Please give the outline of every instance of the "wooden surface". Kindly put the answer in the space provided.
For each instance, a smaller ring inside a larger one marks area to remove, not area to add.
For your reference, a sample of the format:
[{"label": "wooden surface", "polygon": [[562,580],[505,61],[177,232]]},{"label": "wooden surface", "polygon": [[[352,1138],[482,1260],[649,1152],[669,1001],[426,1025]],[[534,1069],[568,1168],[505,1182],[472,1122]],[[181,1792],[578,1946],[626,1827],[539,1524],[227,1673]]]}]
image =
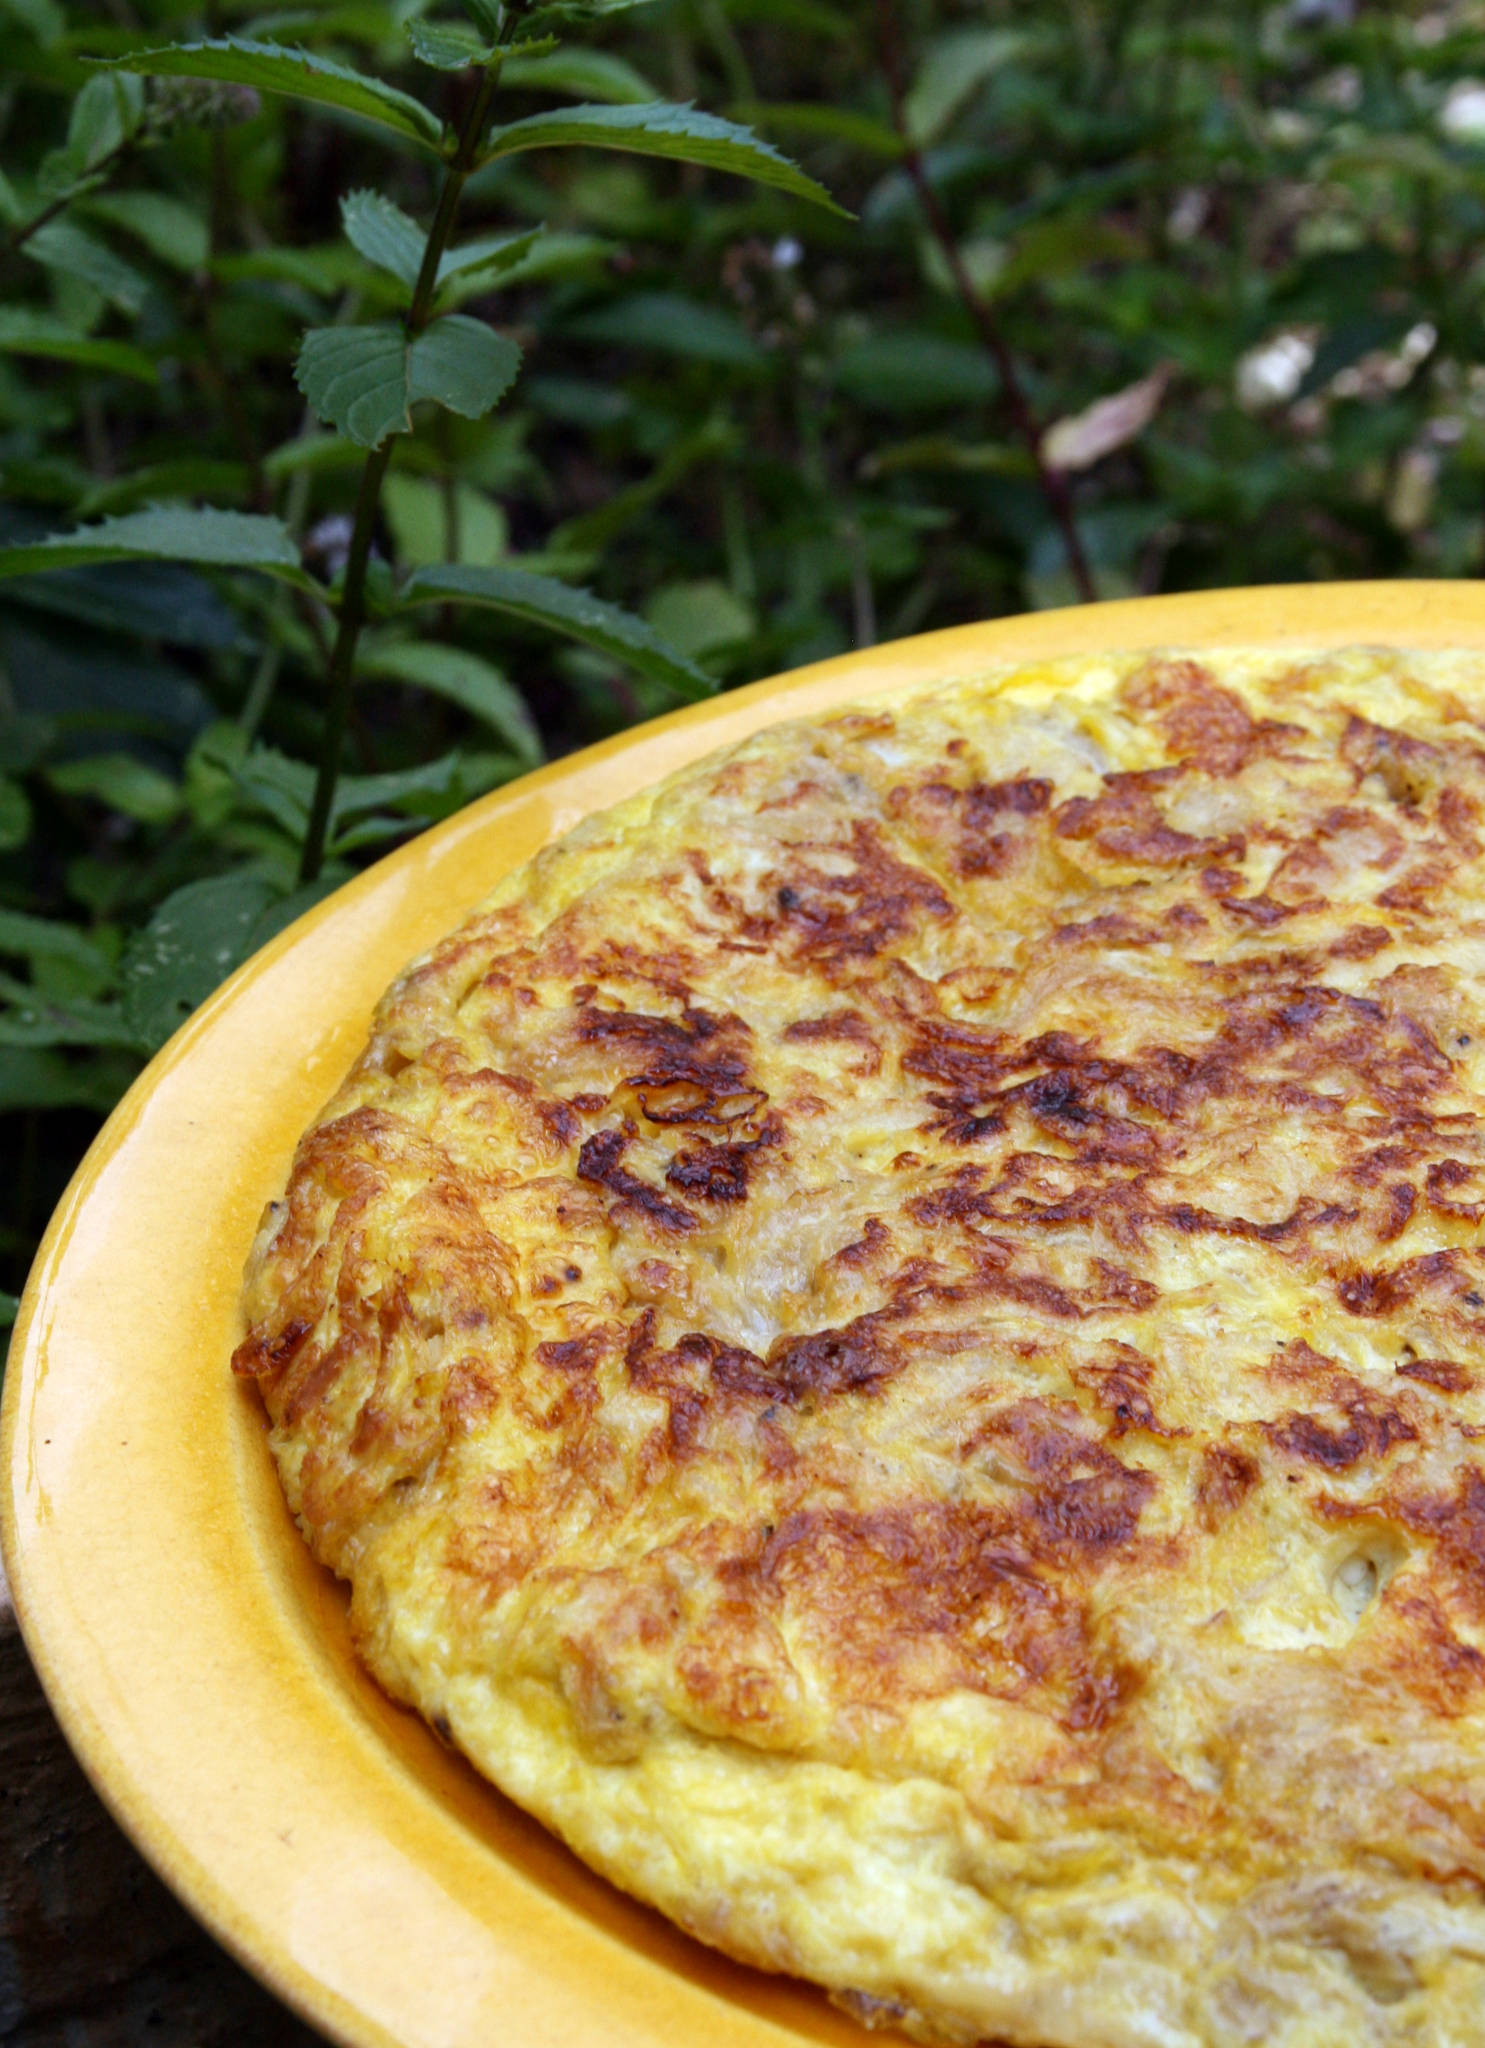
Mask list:
[{"label": "wooden surface", "polygon": [[150,1871],[105,1810],[70,1754],[32,1670],[0,1575],[0,2048],[243,2048],[324,2048],[321,2038],[281,2006],[214,1943]]}]

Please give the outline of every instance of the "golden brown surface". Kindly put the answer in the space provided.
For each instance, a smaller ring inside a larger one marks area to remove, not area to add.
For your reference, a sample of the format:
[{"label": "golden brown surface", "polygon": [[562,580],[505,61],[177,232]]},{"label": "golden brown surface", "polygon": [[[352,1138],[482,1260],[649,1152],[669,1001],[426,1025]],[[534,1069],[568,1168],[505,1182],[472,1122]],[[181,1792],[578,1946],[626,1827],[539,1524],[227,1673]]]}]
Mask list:
[{"label": "golden brown surface", "polygon": [[767,733],[586,824],[537,860],[388,994],[365,1057],[305,1142],[254,1251],[239,1369],[258,1376],[288,1497],[318,1554],[353,1583],[353,1620],[371,1669],[603,1871],[732,1954],[819,1979],[864,2017],[937,2037],[1088,2048],[1476,2048],[1485,2037],[1485,1367],[1485,669],[1476,658],[1353,654],[1297,664],[1261,654],[1046,664]]}]

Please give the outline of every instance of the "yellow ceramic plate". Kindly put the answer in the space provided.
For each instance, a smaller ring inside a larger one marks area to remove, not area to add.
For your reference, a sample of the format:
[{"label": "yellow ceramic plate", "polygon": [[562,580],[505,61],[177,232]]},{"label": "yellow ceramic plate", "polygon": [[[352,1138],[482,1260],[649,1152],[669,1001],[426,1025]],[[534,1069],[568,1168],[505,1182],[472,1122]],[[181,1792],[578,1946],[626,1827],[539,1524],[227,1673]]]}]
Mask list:
[{"label": "yellow ceramic plate", "polygon": [[254,1399],[229,1380],[241,1266],[263,1203],[280,1188],[295,1141],[364,1042],[373,1002],[404,962],[455,925],[504,873],[583,815],[762,725],[924,677],[963,677],[1008,658],[1163,645],[1485,645],[1485,587],[1407,582],[1205,594],[1044,614],[942,633],[830,662],[680,713],[523,780],[419,838],[319,906],[245,966],[193,1017],[131,1090],[92,1148],[51,1225],[23,1302],[4,1392],[0,1533],[27,1642],[63,1727],[96,1785],[142,1850],[206,1924],[277,1992],[335,2039],[380,2048],[760,2048],[866,2039],[811,1989],[725,1963],[602,1883],[382,1697],[351,1660],[339,1590],[310,1561],[281,1502]]}]

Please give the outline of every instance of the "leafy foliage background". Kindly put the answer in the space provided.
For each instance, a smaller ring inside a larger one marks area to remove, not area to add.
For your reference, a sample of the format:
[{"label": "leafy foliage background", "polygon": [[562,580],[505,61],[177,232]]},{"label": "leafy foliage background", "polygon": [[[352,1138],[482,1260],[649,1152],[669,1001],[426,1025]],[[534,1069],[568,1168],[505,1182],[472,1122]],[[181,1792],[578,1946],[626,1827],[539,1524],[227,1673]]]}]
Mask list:
[{"label": "leafy foliage background", "polygon": [[[493,157],[467,185],[460,239],[498,252],[448,276],[444,304],[489,324],[501,363],[525,369],[490,417],[434,412],[394,446],[372,578],[418,573],[419,616],[388,615],[364,638],[326,869],[307,890],[298,875],[326,706],[327,610],[316,594],[344,561],[363,448],[305,405],[330,370],[294,366],[306,327],[371,329],[395,313],[409,256],[386,198],[426,226],[440,174],[413,115],[400,128],[234,85],[130,78],[83,62],[191,35],[247,35],[374,73],[456,123],[472,87],[458,36],[406,0],[357,0],[270,13],[229,0],[0,0],[0,554],[86,522],[142,515],[169,524],[197,505],[286,521],[297,548],[279,582],[235,570],[232,532],[178,561],[91,561],[0,581],[0,1302],[11,1310],[39,1231],[88,1138],[144,1059],[234,963],[360,862],[532,764],[670,707],[682,687],[726,687],[868,642],[1075,597],[1330,577],[1480,574],[1485,555],[1485,7],[1067,0],[1029,10],[1001,0],[674,0],[598,15],[558,48],[507,61],[499,119],[547,118],[557,148]],[[827,187],[846,214],[706,169],[584,148],[574,103],[630,109],[663,97],[749,124]],[[516,599],[534,574],[639,612],[676,659],[635,664],[635,634],[604,623],[558,647]],[[516,596],[497,613],[455,602],[496,566]]]}]

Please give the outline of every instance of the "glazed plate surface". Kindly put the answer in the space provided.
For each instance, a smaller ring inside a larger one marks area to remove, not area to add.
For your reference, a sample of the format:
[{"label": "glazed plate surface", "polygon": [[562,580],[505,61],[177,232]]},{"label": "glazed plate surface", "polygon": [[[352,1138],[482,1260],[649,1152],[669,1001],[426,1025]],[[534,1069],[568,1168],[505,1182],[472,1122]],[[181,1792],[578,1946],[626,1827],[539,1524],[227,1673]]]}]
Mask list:
[{"label": "glazed plate surface", "polygon": [[99,1136],[53,1220],[23,1300],[4,1388],[0,1533],[25,1637],[59,1719],[95,1784],[148,1858],[204,1922],[271,1987],[332,2038],[366,2048],[577,2048],[601,2039],[608,2048],[761,2048],[868,2038],[811,1988],[732,1965],[603,1883],[380,1693],[352,1660],[341,1591],[311,1560],[284,1508],[255,1397],[229,1378],[243,1262],[264,1202],[280,1189],[295,1143],[364,1043],[374,1002],[404,963],[458,923],[503,875],[583,816],[756,729],[915,681],[966,679],[1006,661],[1152,647],[1485,646],[1485,587],[1472,583],[1292,587],[1145,600],[997,621],[867,651],[762,683],[629,733],[498,792],[394,854],[315,909],[232,977],[150,1065]]}]

